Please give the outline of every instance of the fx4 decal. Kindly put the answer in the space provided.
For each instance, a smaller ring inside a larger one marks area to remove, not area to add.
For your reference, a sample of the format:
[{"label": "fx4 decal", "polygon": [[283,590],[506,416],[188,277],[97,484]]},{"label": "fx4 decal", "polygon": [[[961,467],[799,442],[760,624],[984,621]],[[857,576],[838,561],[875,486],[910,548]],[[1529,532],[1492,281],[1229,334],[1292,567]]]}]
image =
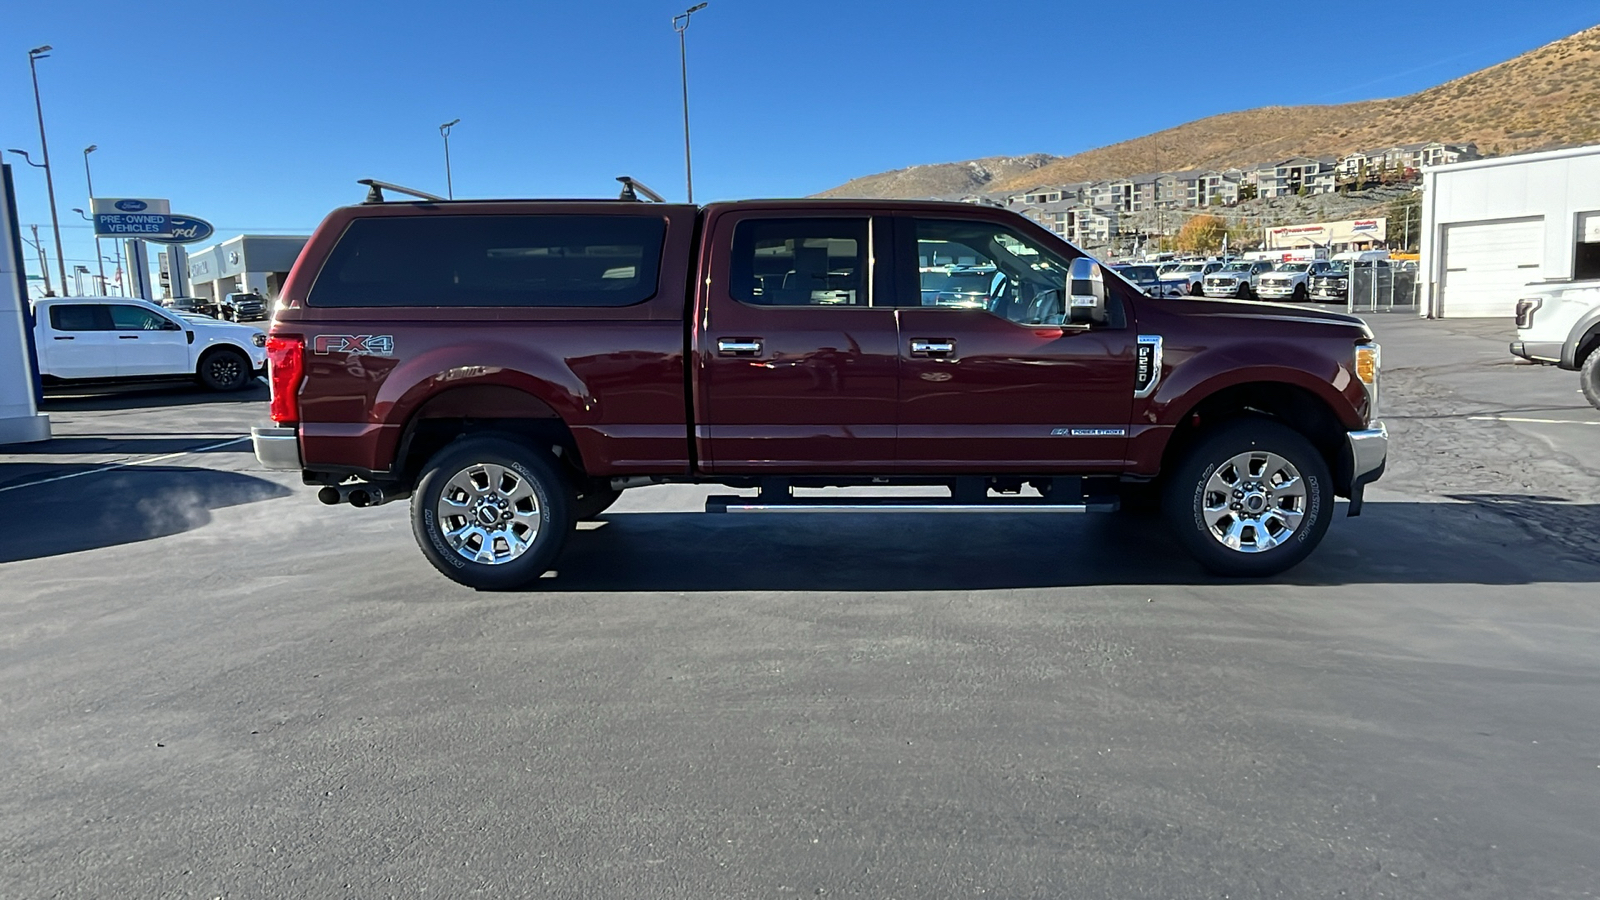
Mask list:
[{"label": "fx4 decal", "polygon": [[383,356],[392,355],[394,351],[394,340],[392,335],[349,335],[326,334],[315,336],[313,342],[313,354],[326,355],[334,353],[348,353]]}]

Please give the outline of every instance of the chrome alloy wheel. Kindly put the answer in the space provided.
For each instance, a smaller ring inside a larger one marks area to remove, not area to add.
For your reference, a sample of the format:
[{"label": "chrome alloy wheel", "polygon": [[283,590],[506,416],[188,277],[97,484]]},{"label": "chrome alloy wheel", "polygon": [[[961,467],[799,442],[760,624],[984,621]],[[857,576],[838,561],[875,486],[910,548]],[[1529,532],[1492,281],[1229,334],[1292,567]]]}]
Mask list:
[{"label": "chrome alloy wheel", "polygon": [[533,543],[539,532],[541,512],[537,497],[528,478],[515,469],[497,464],[477,463],[460,470],[447,481],[436,504],[436,513],[443,536],[458,555],[467,560],[486,565],[502,565],[518,559]]},{"label": "chrome alloy wheel", "polygon": [[1260,451],[1252,451],[1234,456],[1216,468],[1205,484],[1201,510],[1207,529],[1218,542],[1233,550],[1245,553],[1260,553],[1278,546],[1293,536],[1303,520],[1307,506],[1307,491],[1298,469],[1283,457]]}]

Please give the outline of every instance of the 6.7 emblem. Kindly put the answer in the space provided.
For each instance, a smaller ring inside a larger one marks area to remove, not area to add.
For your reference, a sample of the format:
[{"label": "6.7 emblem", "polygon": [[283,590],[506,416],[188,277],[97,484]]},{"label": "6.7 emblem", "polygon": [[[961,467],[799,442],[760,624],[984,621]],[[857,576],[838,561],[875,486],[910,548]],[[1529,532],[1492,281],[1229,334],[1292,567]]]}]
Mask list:
[{"label": "6.7 emblem", "polygon": [[315,336],[312,345],[313,353],[320,355],[328,355],[334,353],[346,353],[385,356],[392,355],[394,350],[394,340],[392,335],[349,335],[325,334]]}]

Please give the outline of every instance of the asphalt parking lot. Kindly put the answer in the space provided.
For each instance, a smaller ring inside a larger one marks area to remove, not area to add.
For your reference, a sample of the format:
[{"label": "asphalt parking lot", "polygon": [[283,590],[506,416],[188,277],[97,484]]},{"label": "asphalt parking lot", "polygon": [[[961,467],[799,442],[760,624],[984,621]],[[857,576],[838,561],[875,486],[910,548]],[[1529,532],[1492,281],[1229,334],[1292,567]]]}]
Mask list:
[{"label": "asphalt parking lot", "polygon": [[414,547],[403,503],[367,510],[322,507],[295,475],[259,471],[242,436],[265,415],[266,389],[229,396],[171,387],[51,398],[55,441],[0,454],[0,898],[145,896],[996,897],[1592,897],[1600,884],[1600,414],[1583,403],[1573,373],[1511,363],[1506,323],[1372,316],[1384,347],[1386,420],[1394,440],[1389,471],[1359,519],[1339,518],[1309,562],[1269,583],[1207,577],[1149,520],[1137,517],[717,517],[696,513],[707,490],[672,486],[631,491],[602,521],[577,532],[556,572],[525,594],[476,594],[438,577]]}]

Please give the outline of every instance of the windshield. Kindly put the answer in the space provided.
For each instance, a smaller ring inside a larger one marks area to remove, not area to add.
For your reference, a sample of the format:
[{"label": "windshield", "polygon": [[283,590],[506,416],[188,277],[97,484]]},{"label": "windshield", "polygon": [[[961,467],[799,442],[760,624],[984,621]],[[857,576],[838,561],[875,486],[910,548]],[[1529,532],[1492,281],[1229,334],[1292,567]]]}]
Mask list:
[{"label": "windshield", "polygon": [[1116,267],[1117,271],[1129,280],[1137,282],[1154,280],[1157,276],[1155,268],[1151,266],[1144,266],[1134,265]]},{"label": "windshield", "polygon": [[1235,262],[1225,265],[1221,271],[1226,272],[1248,272],[1251,268],[1251,264],[1247,262]]},{"label": "windshield", "polygon": [[1175,274],[1184,274],[1201,272],[1204,267],[1200,264],[1182,264],[1175,269]]},{"label": "windshield", "polygon": [[1330,276],[1343,276],[1347,274],[1347,270],[1345,264],[1341,262],[1331,264],[1322,274]]},{"label": "windshield", "polygon": [[1309,268],[1309,263],[1284,263],[1275,270],[1282,272],[1306,272]]}]

